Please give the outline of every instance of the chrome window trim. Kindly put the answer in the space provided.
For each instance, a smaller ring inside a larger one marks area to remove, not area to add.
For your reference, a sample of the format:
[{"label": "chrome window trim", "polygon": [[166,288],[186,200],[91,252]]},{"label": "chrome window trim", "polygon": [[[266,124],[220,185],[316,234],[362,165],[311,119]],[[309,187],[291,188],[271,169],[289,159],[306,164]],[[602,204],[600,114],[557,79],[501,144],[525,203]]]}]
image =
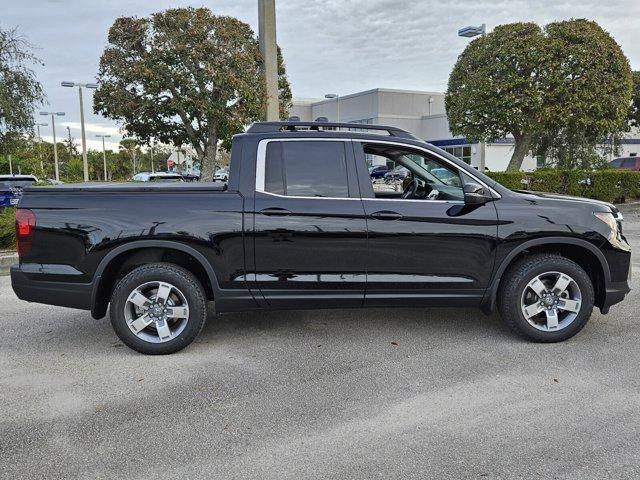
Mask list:
[{"label": "chrome window trim", "polygon": [[321,141],[347,142],[351,143],[353,139],[329,138],[274,138],[261,140],[258,144],[256,166],[256,173],[255,192],[283,198],[314,199],[319,200],[323,199],[342,200],[360,200],[360,198],[346,197],[313,197],[303,196],[283,195],[265,191],[266,150],[267,146],[270,142],[312,141],[314,142]]},{"label": "chrome window trim", "polygon": [[[269,143],[274,142],[311,141],[316,142],[320,141],[374,143],[395,145],[408,148],[414,148],[427,154],[435,156],[450,165],[458,171],[461,171],[460,167],[444,157],[434,152],[414,145],[408,145],[404,143],[384,140],[376,140],[333,138],[308,138],[275,138],[262,140],[258,143],[256,165],[255,192],[281,198],[324,200],[379,201],[388,201],[421,202],[455,204],[464,204],[464,201],[452,200],[430,200],[418,199],[384,198],[380,197],[366,198],[361,196],[356,198],[352,197],[318,197],[283,195],[265,191],[266,150]],[[472,178],[489,190],[499,199],[501,195],[472,174],[464,170],[464,173]]]},{"label": "chrome window trim", "polygon": [[[496,200],[502,198],[500,194],[484,182],[468,171],[462,169],[457,165],[441,155],[419,146],[412,145],[408,145],[404,143],[384,140],[353,139],[352,142],[367,143],[372,143],[396,145],[407,148],[413,148],[421,151],[428,155],[431,155],[441,160],[454,168],[458,171],[463,170],[464,173],[472,178],[490,191],[496,196]],[[463,203],[465,202],[455,201],[455,203]],[[401,199],[391,199],[394,200],[407,200]],[[416,200],[420,202],[425,200]]]}]

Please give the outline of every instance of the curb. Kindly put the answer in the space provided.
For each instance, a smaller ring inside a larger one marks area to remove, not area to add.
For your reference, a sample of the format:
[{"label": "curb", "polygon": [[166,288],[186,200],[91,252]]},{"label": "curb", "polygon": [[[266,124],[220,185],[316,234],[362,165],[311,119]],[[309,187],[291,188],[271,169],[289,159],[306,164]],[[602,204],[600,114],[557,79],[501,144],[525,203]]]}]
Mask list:
[{"label": "curb", "polygon": [[0,275],[5,275],[9,273],[11,265],[18,263],[18,257],[16,252],[12,252],[10,253],[0,253]]}]

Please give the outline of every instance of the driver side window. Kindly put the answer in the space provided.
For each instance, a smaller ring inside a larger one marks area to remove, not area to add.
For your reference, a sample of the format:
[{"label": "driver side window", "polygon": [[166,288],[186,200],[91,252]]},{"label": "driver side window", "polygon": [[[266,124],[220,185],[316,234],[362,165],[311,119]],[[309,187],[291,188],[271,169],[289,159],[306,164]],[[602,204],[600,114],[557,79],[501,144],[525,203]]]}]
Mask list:
[{"label": "driver side window", "polygon": [[461,172],[455,167],[425,153],[408,149],[395,145],[370,143],[363,145],[366,160],[375,198],[422,200],[464,201],[463,189],[464,180],[461,176]]}]

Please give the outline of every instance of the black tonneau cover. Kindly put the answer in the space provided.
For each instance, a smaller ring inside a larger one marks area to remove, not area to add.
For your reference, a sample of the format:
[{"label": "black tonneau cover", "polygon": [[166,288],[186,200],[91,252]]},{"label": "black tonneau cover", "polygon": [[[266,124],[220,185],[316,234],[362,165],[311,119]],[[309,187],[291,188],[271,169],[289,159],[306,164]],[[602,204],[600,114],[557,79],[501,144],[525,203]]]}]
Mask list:
[{"label": "black tonneau cover", "polygon": [[155,191],[171,193],[179,192],[200,191],[211,191],[222,192],[227,190],[227,184],[223,182],[136,182],[114,183],[88,182],[90,183],[80,183],[45,186],[29,186],[24,189],[25,192],[33,191],[42,192],[61,193],[84,192],[101,192],[110,193],[125,192],[129,193],[134,192],[151,192]]}]

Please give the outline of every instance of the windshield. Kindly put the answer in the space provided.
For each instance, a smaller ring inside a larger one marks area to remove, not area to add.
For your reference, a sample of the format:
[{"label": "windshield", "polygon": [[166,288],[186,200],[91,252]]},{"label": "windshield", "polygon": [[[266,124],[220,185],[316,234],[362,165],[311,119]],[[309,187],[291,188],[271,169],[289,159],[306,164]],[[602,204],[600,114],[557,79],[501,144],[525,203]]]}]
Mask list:
[{"label": "windshield", "polygon": [[413,173],[432,183],[443,185],[448,185],[448,183],[442,179],[443,174],[438,175],[434,170],[447,170],[439,167],[441,166],[439,164],[430,162],[423,165],[419,162],[424,162],[423,156],[410,154],[408,155],[402,155],[396,159],[399,163],[403,163],[407,167],[400,166],[393,170],[403,169],[401,168],[409,169]]}]

